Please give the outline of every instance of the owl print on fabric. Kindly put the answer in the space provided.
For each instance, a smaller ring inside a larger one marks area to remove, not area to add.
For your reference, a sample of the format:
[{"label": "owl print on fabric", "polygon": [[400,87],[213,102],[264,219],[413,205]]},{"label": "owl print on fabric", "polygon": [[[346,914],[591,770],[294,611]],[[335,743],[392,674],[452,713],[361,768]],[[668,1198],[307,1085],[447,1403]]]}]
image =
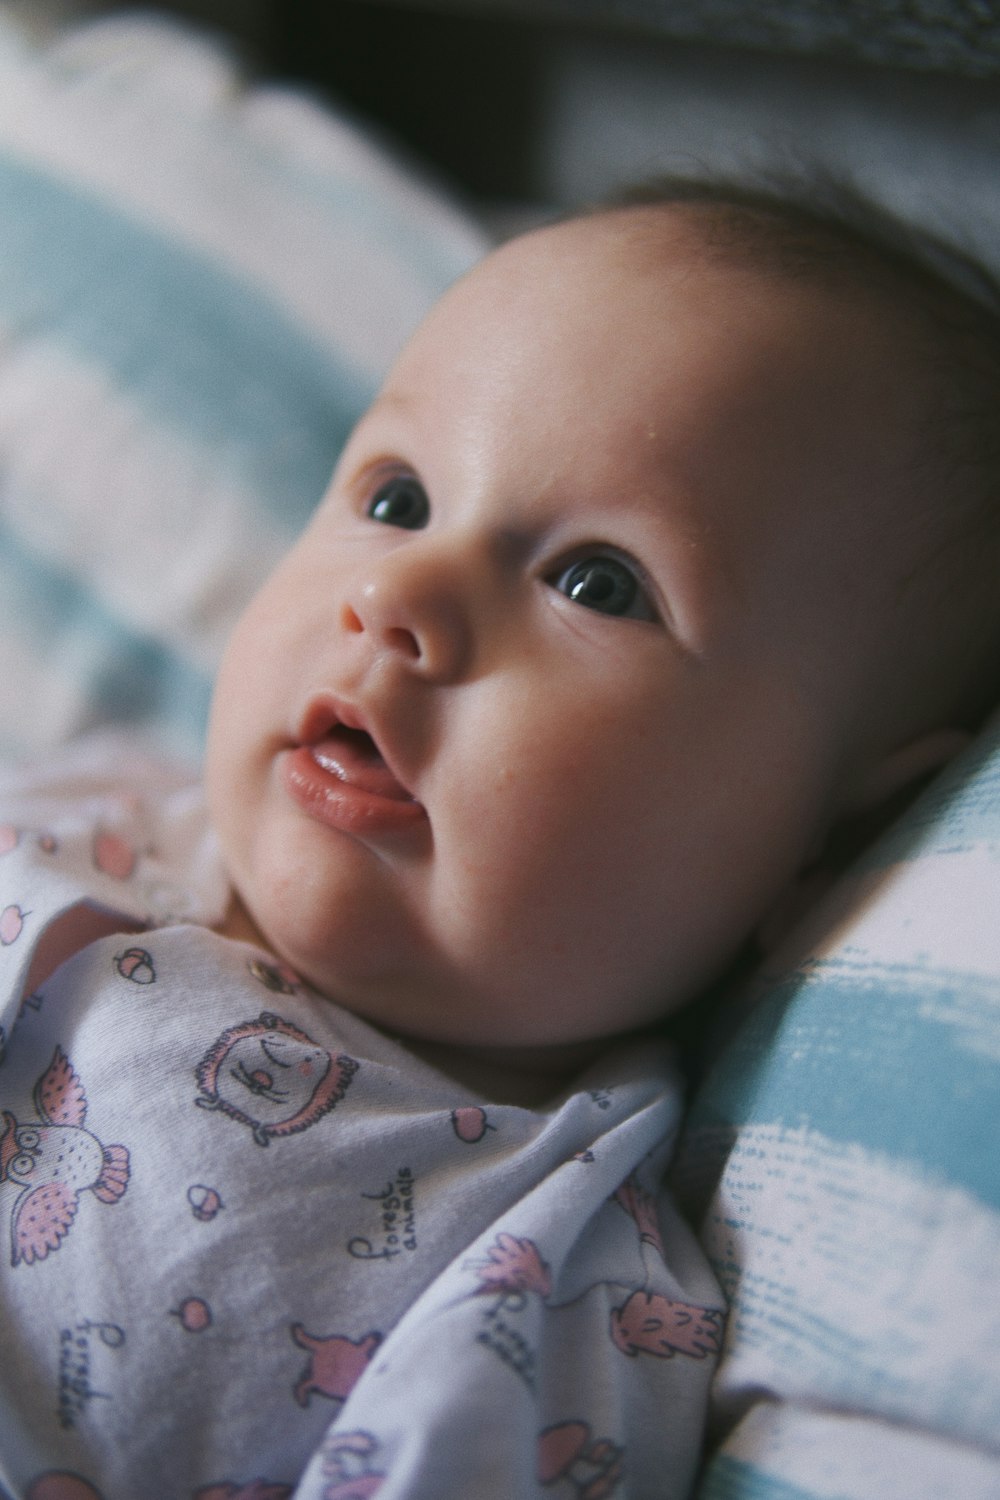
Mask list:
[{"label": "owl print on fabric", "polygon": [[127,1190],[130,1175],[129,1152],[123,1144],[105,1145],[86,1126],[87,1098],[81,1081],[61,1047],[57,1046],[47,1071],[38,1079],[33,1093],[37,1119],[20,1122],[9,1109],[0,1110],[0,1186],[18,1189],[11,1211],[11,1264],[33,1264],[57,1249],[73,1224],[81,1194],[90,1191],[102,1204],[115,1204]]}]

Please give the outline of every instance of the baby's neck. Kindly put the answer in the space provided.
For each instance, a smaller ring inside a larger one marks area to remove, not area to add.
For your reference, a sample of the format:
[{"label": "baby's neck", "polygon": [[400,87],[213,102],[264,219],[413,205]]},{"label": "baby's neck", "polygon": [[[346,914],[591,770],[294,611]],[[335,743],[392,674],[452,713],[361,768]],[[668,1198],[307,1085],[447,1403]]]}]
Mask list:
[{"label": "baby's neck", "polygon": [[[436,1070],[487,1102],[538,1108],[554,1097],[602,1052],[606,1043],[592,1041],[553,1046],[525,1047],[464,1047],[400,1035],[392,1038],[401,1046]],[[222,935],[268,949],[269,945],[239,900],[234,898],[224,921],[216,928]]]},{"label": "baby's neck", "polygon": [[432,1067],[487,1102],[538,1108],[557,1096],[570,1081],[599,1056],[605,1044],[595,1041],[537,1048],[463,1047],[407,1037],[396,1037],[399,1044]]}]

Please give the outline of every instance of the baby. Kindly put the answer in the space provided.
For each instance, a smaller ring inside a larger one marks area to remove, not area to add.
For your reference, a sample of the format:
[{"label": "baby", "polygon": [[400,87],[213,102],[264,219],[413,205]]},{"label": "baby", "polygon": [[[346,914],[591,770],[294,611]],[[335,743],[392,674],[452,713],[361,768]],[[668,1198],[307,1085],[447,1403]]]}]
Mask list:
[{"label": "baby", "polygon": [[773,926],[841,830],[891,805],[962,746],[996,690],[996,530],[984,521],[992,356],[975,305],[900,251],[765,195],[694,187],[618,205],[528,234],[496,251],[446,295],[409,343],[349,442],[312,524],[239,623],[217,681],[207,755],[206,795],[137,752],[86,745],[51,770],[10,774],[0,807],[3,1066],[0,1070],[0,1318],[0,1490],[19,1500],[222,1500],[684,1496],[694,1479],[723,1302],[698,1249],[661,1187],[681,1104],[659,1023],[715,980],[763,924]]}]

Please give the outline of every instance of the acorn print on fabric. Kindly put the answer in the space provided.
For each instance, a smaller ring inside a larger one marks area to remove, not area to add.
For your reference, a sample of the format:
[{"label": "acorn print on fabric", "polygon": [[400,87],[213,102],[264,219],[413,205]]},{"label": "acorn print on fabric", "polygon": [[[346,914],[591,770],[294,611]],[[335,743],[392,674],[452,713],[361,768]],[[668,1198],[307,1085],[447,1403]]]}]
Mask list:
[{"label": "acorn print on fabric", "polygon": [[115,956],[114,962],[117,973],[123,978],[135,984],[145,986],[155,983],[156,973],[152,957],[148,950],[135,946],[127,949],[122,953]]}]

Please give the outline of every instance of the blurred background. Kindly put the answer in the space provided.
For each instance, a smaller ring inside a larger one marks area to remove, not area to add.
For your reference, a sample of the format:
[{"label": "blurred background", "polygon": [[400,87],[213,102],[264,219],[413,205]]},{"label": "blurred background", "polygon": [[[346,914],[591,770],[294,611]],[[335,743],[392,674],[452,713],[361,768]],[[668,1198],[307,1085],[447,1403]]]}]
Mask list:
[{"label": "blurred background", "polygon": [[[890,148],[899,166],[919,161],[921,175],[952,147],[994,149],[1000,134],[1000,8],[984,0],[769,0],[518,0],[184,0],[162,0],[157,9],[197,23],[234,40],[247,66],[268,76],[297,80],[355,111],[435,168],[474,203],[566,205],[665,166],[698,165],[704,159],[742,164],[767,141],[768,153],[817,148],[871,166]],[[65,19],[134,8],[91,0],[8,0],[8,8],[29,26],[42,31]]]}]

